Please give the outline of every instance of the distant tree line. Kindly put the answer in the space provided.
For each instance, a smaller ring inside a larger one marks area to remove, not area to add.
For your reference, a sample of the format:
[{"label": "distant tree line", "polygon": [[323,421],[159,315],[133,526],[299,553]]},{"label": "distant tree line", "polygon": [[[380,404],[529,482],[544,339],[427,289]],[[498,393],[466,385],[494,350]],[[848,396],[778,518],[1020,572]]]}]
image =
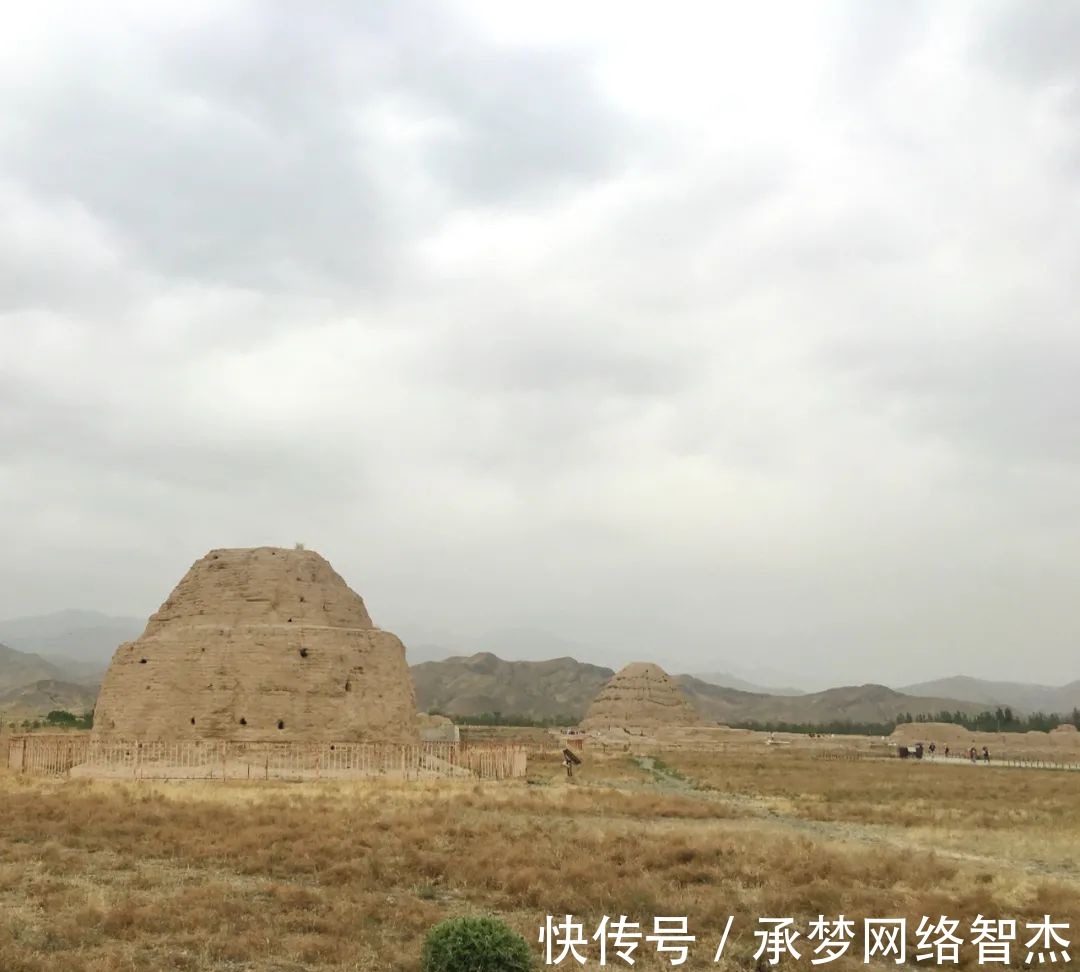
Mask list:
[{"label": "distant tree line", "polygon": [[849,720],[834,720],[817,723],[794,723],[778,721],[744,721],[728,723],[736,728],[775,732],[874,735],[887,736],[900,724],[945,723],[958,725],[970,731],[995,732],[1011,732],[1048,731],[1063,723],[1075,725],[1080,730],[1080,708],[1074,708],[1069,715],[1038,712],[1021,716],[1006,706],[973,714],[968,713],[943,711],[933,714],[921,713],[913,715],[909,712],[897,714],[896,719],[886,722],[857,722]]},{"label": "distant tree line", "polygon": [[1071,724],[1080,729],[1080,708],[1074,707],[1071,713],[1064,715],[1053,713],[1035,712],[1022,716],[1015,714],[1009,705],[971,715],[957,711],[952,713],[945,711],[940,712],[935,715],[919,714],[913,717],[911,713],[905,713],[901,721],[906,723],[945,722],[959,725],[973,731],[1009,732],[1048,731],[1061,724]]},{"label": "distant tree line", "polygon": [[[1075,725],[1080,730],[1080,708],[1074,708],[1069,715],[1039,712],[1022,715],[1015,713],[1009,705],[972,714],[959,711],[941,711],[936,714],[899,712],[894,719],[882,722],[839,719],[813,723],[777,721],[744,720],[724,723],[736,728],[760,731],[810,734],[815,733],[842,735],[890,735],[900,724],[943,723],[959,725],[970,731],[1009,732],[1048,731],[1063,723]],[[470,715],[455,715],[431,708],[428,714],[444,716],[459,726],[506,726],[546,728],[575,725],[581,720],[578,715],[564,714],[539,719],[496,711]]]},{"label": "distant tree line", "polygon": [[780,721],[741,720],[722,723],[734,728],[768,732],[778,732],[812,734],[858,735],[883,736],[891,734],[899,722],[857,722],[849,720],[833,720],[817,723],[796,723]]},{"label": "distant tree line", "polygon": [[466,716],[450,714],[437,709],[430,709],[428,714],[443,716],[460,726],[506,726],[547,728],[565,726],[576,726],[581,716],[565,714],[538,719],[513,714],[505,715],[499,711],[489,712]]},{"label": "distant tree line", "polygon": [[[44,719],[24,720],[18,724],[19,728],[28,731],[49,728],[91,729],[93,725],[93,710],[77,715],[65,710],[51,710]],[[17,726],[13,722],[12,729]]]}]

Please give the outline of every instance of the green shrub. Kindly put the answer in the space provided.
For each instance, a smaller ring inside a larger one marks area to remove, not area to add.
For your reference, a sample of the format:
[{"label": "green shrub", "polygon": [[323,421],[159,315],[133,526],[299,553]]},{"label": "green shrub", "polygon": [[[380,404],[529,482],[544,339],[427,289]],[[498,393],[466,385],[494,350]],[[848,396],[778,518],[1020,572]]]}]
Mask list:
[{"label": "green shrub", "polygon": [[529,972],[533,965],[530,950],[524,938],[515,932],[503,920],[493,917],[460,917],[441,922],[430,930],[424,942],[421,958],[421,972]]},{"label": "green shrub", "polygon": [[[51,727],[63,727],[85,729],[92,728],[93,721],[92,712],[78,716],[66,710],[51,710],[46,717],[43,725]],[[41,727],[39,723],[35,728]]]}]

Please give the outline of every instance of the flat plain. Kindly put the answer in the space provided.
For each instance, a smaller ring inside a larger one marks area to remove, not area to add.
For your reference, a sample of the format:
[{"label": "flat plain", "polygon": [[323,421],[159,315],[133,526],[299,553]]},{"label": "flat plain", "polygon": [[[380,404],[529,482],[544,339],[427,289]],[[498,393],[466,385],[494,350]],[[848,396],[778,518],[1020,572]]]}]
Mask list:
[{"label": "flat plain", "polygon": [[[215,970],[279,971],[418,970],[422,935],[445,916],[498,913],[534,944],[538,968],[545,967],[537,935],[546,917],[573,914],[590,937],[603,916],[625,916],[651,935],[655,916],[685,917],[694,940],[682,969],[760,969],[758,917],[793,918],[801,959],[785,958],[780,967],[816,968],[807,923],[819,916],[852,918],[860,930],[846,954],[822,968],[864,968],[860,925],[864,917],[906,918],[910,945],[921,917],[956,919],[965,944],[976,916],[1019,920],[1020,926],[1049,916],[1076,929],[1080,920],[1080,773],[974,765],[963,761],[874,759],[827,761],[779,748],[590,757],[569,782],[555,751],[531,755],[528,781],[435,784],[360,782],[226,784],[55,780],[0,774],[0,968],[5,972]],[[642,941],[633,969],[671,969],[670,957]],[[586,966],[565,958],[560,968],[599,968],[596,943],[589,943]],[[961,946],[959,967],[977,968],[975,948]],[[729,915],[735,917],[720,962],[713,960]],[[1012,966],[1023,967],[1026,951],[1021,940],[1013,946]],[[608,952],[608,967],[632,968]]]}]

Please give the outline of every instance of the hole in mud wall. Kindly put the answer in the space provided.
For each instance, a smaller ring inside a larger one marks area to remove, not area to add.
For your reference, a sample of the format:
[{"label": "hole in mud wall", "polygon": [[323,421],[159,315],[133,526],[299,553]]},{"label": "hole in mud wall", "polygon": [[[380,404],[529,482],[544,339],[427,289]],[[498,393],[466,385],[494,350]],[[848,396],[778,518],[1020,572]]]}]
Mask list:
[{"label": "hole in mud wall", "polygon": [[344,687],[346,692],[350,692],[351,690],[351,681],[347,680]]},{"label": "hole in mud wall", "polygon": [[278,730],[282,730],[285,728],[285,724],[283,720],[278,720],[277,724],[277,728]]},{"label": "hole in mud wall", "polygon": [[305,597],[302,595],[299,596],[299,601],[300,603],[304,603],[305,601]]},{"label": "hole in mud wall", "polygon": [[245,717],[241,717],[239,720],[239,724],[243,726],[247,726],[247,721]]},{"label": "hole in mud wall", "polygon": [[194,726],[196,723],[196,719],[193,717],[191,717],[190,722],[190,724]]},{"label": "hole in mud wall", "polygon": [[293,620],[291,617],[287,619],[288,623],[292,623],[292,619]]},{"label": "hole in mud wall", "polygon": [[141,658],[140,660],[140,664],[147,664],[147,661],[149,661],[145,658]]},{"label": "hole in mud wall", "polygon": [[302,647],[299,649],[299,653],[302,658],[307,658],[309,653],[307,647]]}]

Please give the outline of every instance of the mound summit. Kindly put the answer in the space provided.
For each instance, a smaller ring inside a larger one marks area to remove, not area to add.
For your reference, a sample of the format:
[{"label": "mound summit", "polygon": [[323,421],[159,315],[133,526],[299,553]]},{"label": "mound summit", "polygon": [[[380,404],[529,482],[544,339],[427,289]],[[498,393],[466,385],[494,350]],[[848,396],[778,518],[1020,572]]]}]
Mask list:
[{"label": "mound summit", "polygon": [[223,738],[239,740],[409,742],[417,740],[414,690],[400,639],[374,626],[363,601],[321,555],[305,549],[262,548],[213,550],[194,564],[148,623],[141,637],[118,647],[103,681],[95,712],[94,735],[98,738],[172,740]]},{"label": "mound summit", "polygon": [[613,675],[592,702],[581,725],[584,729],[596,729],[661,725],[678,726],[701,725],[704,721],[688,700],[677,682],[655,663],[630,663]]}]

